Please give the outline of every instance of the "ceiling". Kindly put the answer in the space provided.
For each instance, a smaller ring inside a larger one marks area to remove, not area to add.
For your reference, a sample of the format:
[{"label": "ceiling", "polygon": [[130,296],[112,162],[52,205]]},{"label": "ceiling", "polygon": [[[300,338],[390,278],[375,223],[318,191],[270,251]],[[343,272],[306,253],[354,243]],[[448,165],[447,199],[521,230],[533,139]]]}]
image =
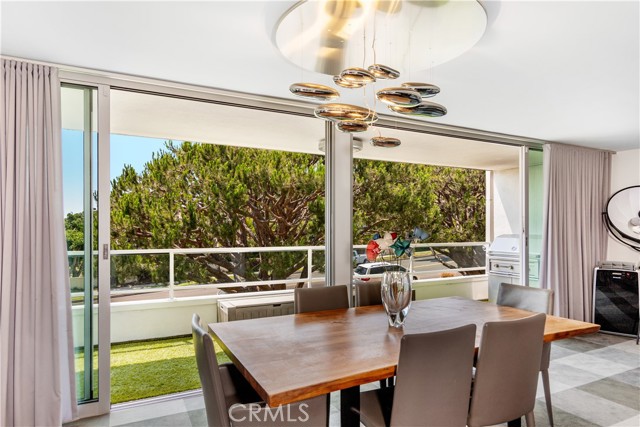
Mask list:
[{"label": "ceiling", "polygon": [[[640,148],[640,10],[638,1],[529,1],[485,1],[484,5],[488,16],[487,30],[478,43],[463,55],[427,70],[409,70],[406,74],[414,81],[428,81],[438,85],[442,90],[435,101],[447,107],[449,114],[432,122],[616,151]],[[291,83],[301,81],[332,84],[329,76],[304,70],[285,59],[274,45],[274,31],[279,18],[295,1],[137,2],[1,2],[1,53],[5,55],[250,93],[293,99],[288,89]],[[347,96],[346,101],[362,102],[362,93]]]}]

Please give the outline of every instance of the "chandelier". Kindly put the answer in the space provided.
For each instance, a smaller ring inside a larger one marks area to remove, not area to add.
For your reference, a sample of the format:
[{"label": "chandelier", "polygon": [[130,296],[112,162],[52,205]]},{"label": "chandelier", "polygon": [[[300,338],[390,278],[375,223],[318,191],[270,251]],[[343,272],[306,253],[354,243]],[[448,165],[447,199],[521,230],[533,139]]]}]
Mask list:
[{"label": "chandelier", "polygon": [[[365,102],[366,106],[335,102],[341,95],[338,89],[349,91],[365,88],[377,82],[400,79],[401,72],[376,60],[377,53],[387,65],[397,63],[406,66],[428,68],[451,59],[473,46],[482,35],[486,26],[486,13],[476,0],[410,0],[322,0],[318,1],[302,1],[293,6],[280,20],[275,36],[278,47],[285,57],[302,68],[330,75],[334,85],[305,82],[291,84],[289,89],[294,95],[327,103],[315,107],[314,116],[332,122],[339,131],[353,133],[368,131],[378,120],[376,106],[378,101],[386,105],[389,110],[397,115],[427,118],[441,117],[448,113],[445,107],[429,100],[440,92],[440,88],[434,84],[418,82],[405,82],[375,91],[373,103]],[[374,146],[395,147],[401,144],[399,139],[379,135],[370,139]],[[443,34],[447,40],[440,46],[434,34]],[[365,68],[353,66],[353,62],[364,63],[372,64]],[[377,41],[383,48],[375,49]]]}]

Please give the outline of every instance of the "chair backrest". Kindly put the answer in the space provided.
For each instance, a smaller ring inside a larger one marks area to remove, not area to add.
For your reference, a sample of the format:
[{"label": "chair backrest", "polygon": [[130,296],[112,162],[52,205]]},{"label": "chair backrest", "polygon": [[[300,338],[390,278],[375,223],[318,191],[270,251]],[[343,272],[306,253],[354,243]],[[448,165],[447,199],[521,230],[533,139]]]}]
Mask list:
[{"label": "chair backrest", "polygon": [[485,323],[476,365],[476,373],[469,413],[468,427],[495,425],[516,419],[532,411],[534,407],[541,359],[546,314],[540,313],[523,319]]},{"label": "chair backrest", "polygon": [[192,333],[198,370],[202,387],[208,426],[218,426],[229,427],[230,425],[220,371],[218,365],[212,338],[201,326],[200,321],[200,317],[194,313],[192,320]]},{"label": "chair backrest", "polygon": [[508,306],[512,307],[540,313],[552,314],[553,310],[553,291],[548,289],[543,289],[505,283],[501,283],[498,292],[496,303],[498,305]]},{"label": "chair backrest", "polygon": [[317,288],[296,288],[294,291],[294,311],[296,314],[310,312],[337,309],[349,308],[348,286],[344,285],[338,285],[336,286],[328,286]]},{"label": "chair backrest", "polygon": [[391,419],[391,426],[465,426],[467,419],[475,345],[476,325],[472,324],[453,329],[428,333],[403,335],[401,343]]},{"label": "chair backrest", "polygon": [[381,291],[381,283],[376,283],[372,284],[355,284],[355,296],[356,306],[361,307],[361,306],[380,305],[382,304]]}]

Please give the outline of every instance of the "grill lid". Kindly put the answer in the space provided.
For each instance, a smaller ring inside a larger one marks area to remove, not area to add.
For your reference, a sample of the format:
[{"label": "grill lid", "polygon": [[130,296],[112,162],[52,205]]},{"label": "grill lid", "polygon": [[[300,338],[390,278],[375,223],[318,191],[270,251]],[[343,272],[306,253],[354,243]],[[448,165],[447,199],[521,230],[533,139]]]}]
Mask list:
[{"label": "grill lid", "polygon": [[511,256],[519,254],[519,246],[520,240],[518,235],[514,234],[505,234],[496,237],[489,247],[489,254],[491,255],[502,254],[511,255]]}]

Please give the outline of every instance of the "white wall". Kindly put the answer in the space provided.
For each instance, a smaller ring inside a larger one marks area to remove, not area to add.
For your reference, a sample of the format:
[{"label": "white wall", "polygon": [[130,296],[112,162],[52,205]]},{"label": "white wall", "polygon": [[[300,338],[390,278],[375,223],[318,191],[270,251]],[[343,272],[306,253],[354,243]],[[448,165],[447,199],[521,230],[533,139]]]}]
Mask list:
[{"label": "white wall", "polygon": [[497,236],[504,234],[519,234],[520,230],[520,206],[519,199],[520,195],[519,172],[519,168],[504,170],[493,172],[493,231],[494,235],[491,240]]},{"label": "white wall", "polygon": [[[614,155],[612,159],[611,186],[611,196],[620,189],[635,185],[640,185],[640,149],[633,150],[621,151]],[[640,253],[628,248],[613,238],[609,237],[607,259],[611,261],[624,261],[638,263],[640,260]]]}]

